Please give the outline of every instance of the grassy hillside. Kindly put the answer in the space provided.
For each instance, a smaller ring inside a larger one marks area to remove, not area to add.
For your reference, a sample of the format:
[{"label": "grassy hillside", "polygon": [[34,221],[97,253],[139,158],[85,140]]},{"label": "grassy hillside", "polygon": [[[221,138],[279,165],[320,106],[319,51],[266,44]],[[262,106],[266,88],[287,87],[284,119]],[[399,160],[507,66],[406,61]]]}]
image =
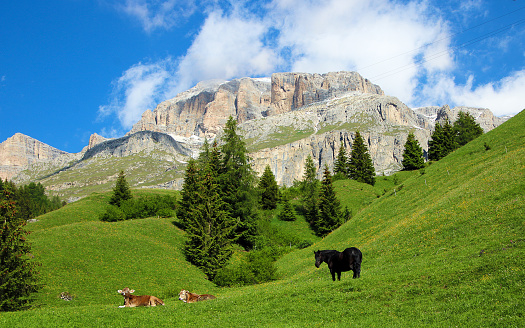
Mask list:
[{"label": "grassy hillside", "polygon": [[[280,279],[266,284],[237,288],[216,288],[200,272],[186,263],[180,251],[184,235],[167,219],[151,219],[112,223],[96,222],[96,213],[102,209],[105,195],[95,195],[43,217],[40,221],[29,226],[34,232],[31,237],[35,259],[42,262],[41,273],[47,285],[39,297],[41,306],[29,311],[0,314],[0,327],[105,326],[119,327],[151,325],[162,326],[310,327],[317,326],[340,327],[419,327],[482,326],[520,327],[525,323],[525,111],[514,118],[422,171],[399,174],[398,179],[378,177],[378,185],[372,188],[349,181],[338,181],[336,187],[343,204],[355,209],[353,219],[309,248],[288,253],[277,262]],[[343,273],[341,281],[333,282],[325,264],[319,269],[314,267],[313,249],[343,249],[351,246],[361,248],[364,257],[360,279],[353,280],[350,273]],[[138,294],[152,294],[164,299],[167,306],[156,308],[119,309],[122,300],[115,290],[126,286],[135,288]],[[175,296],[180,288],[188,288],[195,292],[216,294],[218,300],[183,305]],[[72,302],[66,302],[56,298],[64,290],[77,296]],[[358,195],[368,194],[362,199],[354,195],[353,188],[360,188]],[[63,217],[67,210],[71,218]]]}]

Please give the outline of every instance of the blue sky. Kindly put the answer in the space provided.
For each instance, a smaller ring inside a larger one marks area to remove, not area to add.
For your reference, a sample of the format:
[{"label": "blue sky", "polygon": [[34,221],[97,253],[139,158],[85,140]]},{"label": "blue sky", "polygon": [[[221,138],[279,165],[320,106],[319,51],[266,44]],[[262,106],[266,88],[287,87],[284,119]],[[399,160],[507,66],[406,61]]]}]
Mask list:
[{"label": "blue sky", "polygon": [[18,131],[67,152],[80,152],[94,132],[111,138],[124,135],[145,111],[204,80],[270,76],[274,72],[292,71],[316,73],[345,70],[356,71],[382,87],[386,94],[396,96],[411,107],[448,104],[490,108],[498,116],[518,113],[525,107],[525,0],[366,0],[267,0],[263,1],[181,0],[2,0],[0,4],[0,143]]}]

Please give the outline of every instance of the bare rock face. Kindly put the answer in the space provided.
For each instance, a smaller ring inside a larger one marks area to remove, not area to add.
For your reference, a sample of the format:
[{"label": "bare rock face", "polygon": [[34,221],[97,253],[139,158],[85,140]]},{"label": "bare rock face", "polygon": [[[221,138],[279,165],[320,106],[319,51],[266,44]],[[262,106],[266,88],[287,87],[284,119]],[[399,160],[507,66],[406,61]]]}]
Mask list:
[{"label": "bare rock face", "polygon": [[139,122],[135,124],[129,134],[147,130],[168,133],[173,133],[185,137],[195,136],[213,138],[220,132],[228,118],[232,116],[240,123],[255,119],[289,112],[310,104],[341,96],[353,92],[378,94],[383,95],[383,91],[378,87],[354,72],[335,72],[324,74],[290,73],[274,73],[271,78],[261,78],[257,79],[247,78],[238,79],[227,82],[219,81],[212,81],[202,82],[193,88],[178,95],[174,98],[159,104],[154,111],[146,111]]},{"label": "bare rock face", "polygon": [[5,179],[10,179],[31,164],[37,162],[48,162],[62,155],[68,154],[69,153],[57,149],[28,136],[18,133],[17,133],[0,144],[0,178]]},{"label": "bare rock face", "polygon": [[441,106],[443,107],[433,106],[412,109],[418,114],[428,119],[431,124],[430,128],[434,129],[435,123],[439,123],[442,125],[448,120],[452,125],[457,119],[460,111],[468,113],[472,116],[484,131],[487,132],[502,124],[506,120],[495,116],[490,110],[485,108],[477,108],[461,106],[455,107],[451,109],[448,105]]}]

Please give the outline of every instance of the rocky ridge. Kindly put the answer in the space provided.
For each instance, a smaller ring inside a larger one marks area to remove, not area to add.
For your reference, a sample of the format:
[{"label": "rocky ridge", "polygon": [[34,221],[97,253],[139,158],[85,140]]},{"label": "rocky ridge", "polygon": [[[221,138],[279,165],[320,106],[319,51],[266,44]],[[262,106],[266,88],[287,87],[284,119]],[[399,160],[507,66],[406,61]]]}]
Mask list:
[{"label": "rocky ridge", "polygon": [[[332,166],[341,145],[349,152],[356,131],[360,131],[368,145],[377,173],[387,174],[400,169],[404,143],[409,132],[413,132],[425,151],[434,125],[447,119],[453,122],[460,110],[470,112],[486,132],[503,122],[487,109],[464,107],[432,106],[412,110],[395,97],[385,96],[381,88],[353,72],[336,72],[326,74],[276,73],[270,78],[244,78],[231,81],[210,81],[198,83],[195,87],[159,104],[154,111],[147,110],[124,138],[108,139],[93,133],[87,146],[79,154],[69,154],[57,150],[44,153],[45,146],[28,147],[33,156],[23,160],[25,139],[19,137],[1,144],[0,159],[21,156],[13,174],[12,161],[1,161],[0,172],[12,176],[17,183],[41,179],[44,185],[62,195],[66,195],[68,188],[89,189],[90,185],[109,185],[116,173],[105,170],[108,164],[114,170],[130,167],[136,175],[146,174],[146,177],[137,177],[131,185],[180,189],[185,161],[198,155],[204,137],[213,138],[220,136],[224,124],[230,115],[238,120],[240,133],[245,137],[256,172],[261,173],[266,165],[270,165],[279,184],[289,185],[302,177],[304,161],[309,154],[314,158],[320,174],[324,165]],[[73,171],[86,170],[90,166],[97,167],[96,171],[100,176],[83,182],[74,177]],[[148,174],[142,173],[141,167],[159,167]],[[133,165],[124,158],[136,158]],[[12,150],[18,154],[13,157]],[[120,157],[123,161],[115,162]]]}]

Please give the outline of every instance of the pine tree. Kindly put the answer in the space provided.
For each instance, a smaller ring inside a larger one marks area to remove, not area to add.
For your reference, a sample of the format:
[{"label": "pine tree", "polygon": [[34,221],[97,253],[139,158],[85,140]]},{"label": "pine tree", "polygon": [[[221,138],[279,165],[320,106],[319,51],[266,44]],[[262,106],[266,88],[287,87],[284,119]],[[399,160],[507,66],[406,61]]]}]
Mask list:
[{"label": "pine tree", "polygon": [[279,191],[278,186],[273,173],[269,165],[267,165],[263,174],[260,180],[258,187],[261,193],[261,197],[260,201],[262,208],[266,210],[270,209],[274,209],[277,207],[277,203],[279,199]]},{"label": "pine tree", "polygon": [[340,203],[336,196],[336,194],[332,184],[332,178],[328,166],[325,166],[319,197],[319,215],[317,219],[314,223],[314,228],[317,234],[321,236],[324,236],[337,228],[341,225],[341,214]]},{"label": "pine tree", "polygon": [[318,204],[319,186],[319,181],[317,178],[317,174],[316,170],[315,165],[310,154],[306,159],[305,166],[305,170],[302,182],[301,181],[302,201],[303,207],[305,212],[305,216],[308,222],[313,225],[317,220],[319,212]]},{"label": "pine tree", "polygon": [[197,203],[197,198],[196,196],[198,187],[199,173],[197,169],[197,165],[195,159],[190,159],[187,166],[184,180],[181,192],[181,198],[178,204],[177,211],[176,215],[179,220],[181,225],[183,229],[187,227],[186,222],[191,218],[190,214],[194,209]]},{"label": "pine tree", "polygon": [[293,206],[289,200],[287,199],[289,198],[284,198],[283,203],[283,207],[279,213],[278,215],[278,219],[284,221],[295,221],[296,217],[295,212]]},{"label": "pine tree", "polygon": [[455,133],[453,129],[453,127],[447,119],[444,126],[443,125],[444,146],[445,152],[444,156],[445,156],[449,154],[458,148],[458,143],[457,145]]},{"label": "pine tree", "polygon": [[375,170],[370,156],[367,148],[365,144],[363,139],[358,131],[357,131],[352,147],[351,156],[349,160],[349,174],[350,178],[360,182],[366,183],[371,185],[375,185]]},{"label": "pine tree", "polygon": [[26,241],[26,237],[29,233],[24,228],[27,219],[17,217],[16,212],[16,203],[13,199],[13,194],[8,186],[4,185],[0,195],[0,305],[0,311],[12,311],[26,308],[32,300],[31,294],[37,292],[40,287],[37,282],[35,269],[37,264],[30,261],[27,257],[31,250],[30,244]]},{"label": "pine tree", "polygon": [[131,199],[132,197],[131,191],[127,182],[125,178],[124,171],[121,170],[119,174],[117,179],[116,184],[113,190],[113,194],[109,202],[110,205],[115,205],[120,207],[121,203],[126,200]]},{"label": "pine tree", "polygon": [[444,143],[443,139],[444,139],[443,131],[442,127],[440,123],[436,123],[435,128],[428,143],[428,154],[429,160],[436,161],[442,158],[445,152],[444,147]]},{"label": "pine tree", "polygon": [[454,133],[456,140],[457,145],[460,147],[475,139],[483,134],[483,130],[480,126],[475,120],[473,116],[468,113],[460,111],[458,115],[458,120],[454,123],[453,128]]},{"label": "pine tree", "polygon": [[348,158],[346,152],[346,150],[343,143],[342,142],[336,159],[336,160],[334,164],[334,177],[343,178],[349,177],[348,176]]},{"label": "pine tree", "polygon": [[219,269],[225,266],[229,259],[232,253],[232,244],[236,239],[234,231],[237,225],[235,221],[230,215],[229,205],[223,201],[217,175],[209,164],[202,174],[197,186],[197,190],[194,194],[195,200],[195,206],[189,210],[187,222],[185,222],[187,239],[184,249],[187,259],[192,263],[202,269],[205,274],[212,280]]},{"label": "pine tree", "polygon": [[455,138],[455,136],[452,125],[447,120],[442,127],[440,123],[436,123],[435,129],[431,136],[431,139],[428,144],[429,146],[428,155],[429,153],[429,160],[437,161],[446,156],[457,148],[457,144]]},{"label": "pine tree", "polygon": [[256,182],[256,177],[249,163],[248,152],[245,143],[237,133],[237,122],[230,116],[224,128],[221,139],[223,143],[220,150],[221,156],[220,183],[224,199],[230,206],[232,217],[239,220],[239,225],[237,226],[238,242],[243,246],[251,248],[253,240],[257,233],[255,219],[256,217],[257,195],[255,186]]},{"label": "pine tree", "polygon": [[413,133],[409,133],[407,140],[405,144],[402,163],[403,167],[403,170],[414,170],[419,169],[424,167],[424,163],[423,152],[421,147],[418,142]]}]

